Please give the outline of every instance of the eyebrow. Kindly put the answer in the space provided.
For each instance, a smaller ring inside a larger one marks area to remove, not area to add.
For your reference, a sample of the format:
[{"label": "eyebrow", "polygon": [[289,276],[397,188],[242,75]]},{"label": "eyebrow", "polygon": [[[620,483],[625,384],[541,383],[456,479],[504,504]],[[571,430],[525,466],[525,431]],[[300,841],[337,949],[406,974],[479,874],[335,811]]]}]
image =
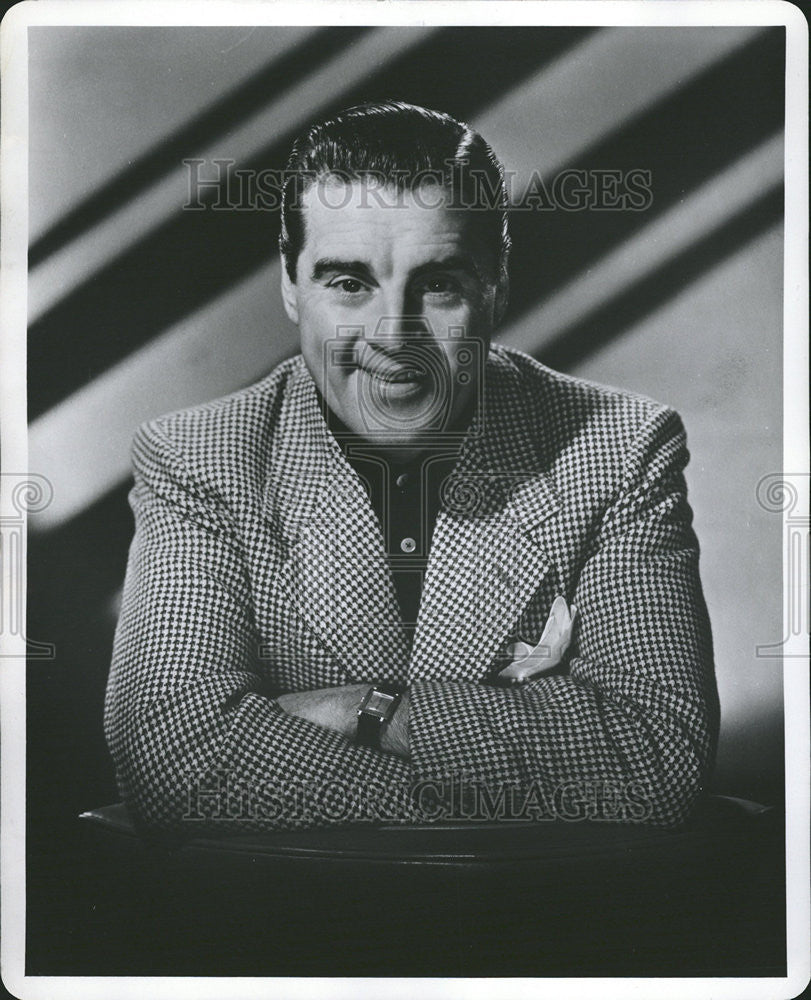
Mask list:
[{"label": "eyebrow", "polygon": [[329,274],[344,272],[351,273],[360,273],[371,275],[371,270],[368,263],[360,260],[343,260],[335,258],[320,258],[314,262],[311,274],[311,280],[316,281]]},{"label": "eyebrow", "polygon": [[[474,258],[466,254],[456,254],[443,259],[426,262],[415,269],[410,275],[411,279],[417,278],[436,270],[460,270],[472,275],[477,281],[483,281],[484,277]],[[311,280],[317,281],[330,274],[341,273],[351,273],[372,276],[372,270],[368,262],[360,260],[344,260],[336,258],[320,258],[314,262],[311,274]]]},{"label": "eyebrow", "polygon": [[456,254],[446,258],[428,262],[416,268],[411,277],[418,277],[435,270],[457,270],[464,271],[480,281],[484,280],[484,276],[473,257],[466,254]]}]

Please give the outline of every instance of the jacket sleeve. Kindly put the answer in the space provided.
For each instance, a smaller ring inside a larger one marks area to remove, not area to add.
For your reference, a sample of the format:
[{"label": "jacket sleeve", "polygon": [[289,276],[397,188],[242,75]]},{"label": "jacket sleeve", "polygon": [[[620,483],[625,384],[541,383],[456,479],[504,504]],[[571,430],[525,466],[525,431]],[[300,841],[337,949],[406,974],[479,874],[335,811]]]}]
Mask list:
[{"label": "jacket sleeve", "polygon": [[130,495],[135,522],[105,704],[105,731],[122,793],[138,821],[147,826],[198,834],[205,828],[222,832],[254,828],[292,828],[377,818],[392,811],[384,798],[409,783],[411,767],[398,758],[356,746],[342,736],[284,713],[263,686],[263,677],[256,668],[257,642],[254,631],[250,587],[239,543],[222,500],[189,474],[181,452],[154,422],[139,429],[133,447],[135,483]]},{"label": "jacket sleeve", "polygon": [[622,482],[600,524],[598,542],[583,566],[570,598],[580,611],[567,674],[543,677],[516,688],[503,689],[457,681],[416,681],[411,691],[411,736],[413,764],[420,779],[461,775],[490,787],[490,802],[507,786],[531,789],[543,812],[568,818],[609,818],[619,801],[619,818],[642,820],[658,825],[676,826],[686,818],[711,768],[718,732],[718,711],[710,627],[698,573],[699,552],[682,472],[689,458],[681,420],[674,411],[661,407],[645,421],[626,457]]}]

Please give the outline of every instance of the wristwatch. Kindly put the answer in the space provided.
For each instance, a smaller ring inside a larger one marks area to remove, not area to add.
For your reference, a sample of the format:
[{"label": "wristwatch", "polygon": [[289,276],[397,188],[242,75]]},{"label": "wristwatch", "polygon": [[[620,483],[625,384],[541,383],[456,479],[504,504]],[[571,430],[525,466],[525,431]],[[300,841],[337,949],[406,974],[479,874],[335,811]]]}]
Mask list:
[{"label": "wristwatch", "polygon": [[381,750],[381,738],[384,727],[391,719],[395,712],[401,696],[401,689],[396,685],[388,683],[377,683],[372,685],[364,697],[358,710],[358,721],[356,737],[356,744]]}]

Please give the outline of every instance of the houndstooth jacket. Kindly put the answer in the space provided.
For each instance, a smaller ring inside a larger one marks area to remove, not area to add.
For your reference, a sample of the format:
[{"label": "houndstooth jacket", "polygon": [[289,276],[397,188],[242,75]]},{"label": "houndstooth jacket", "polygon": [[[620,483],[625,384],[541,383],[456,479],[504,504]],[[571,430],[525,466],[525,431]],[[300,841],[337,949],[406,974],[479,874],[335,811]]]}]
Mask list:
[{"label": "houndstooth jacket", "polygon": [[[399,788],[396,811],[413,800],[401,791],[457,779],[497,788],[529,788],[546,803],[560,802],[561,789],[579,789],[582,797],[634,784],[644,820],[674,825],[686,818],[709,771],[717,737],[718,715],[710,630],[698,573],[698,549],[682,471],[689,456],[678,413],[651,400],[559,374],[517,351],[493,346],[488,359],[484,405],[473,421],[436,521],[413,648],[408,655],[380,528],[364,490],[323,420],[313,382],[300,356],[289,359],[255,385],[217,401],[161,417],[140,427],[133,443],[135,525],[105,704],[105,728],[121,790],[136,817],[147,825],[198,830],[194,823],[219,821],[221,829],[280,828],[369,819],[415,817],[372,810],[358,788],[375,789],[378,803]],[[282,711],[273,698],[281,692],[339,685],[350,680],[396,680],[409,686],[412,761],[382,754]],[[503,689],[488,683],[513,639],[537,643],[556,593],[577,605],[580,618],[564,668],[518,687]],[[315,789],[319,809],[295,793]]]}]

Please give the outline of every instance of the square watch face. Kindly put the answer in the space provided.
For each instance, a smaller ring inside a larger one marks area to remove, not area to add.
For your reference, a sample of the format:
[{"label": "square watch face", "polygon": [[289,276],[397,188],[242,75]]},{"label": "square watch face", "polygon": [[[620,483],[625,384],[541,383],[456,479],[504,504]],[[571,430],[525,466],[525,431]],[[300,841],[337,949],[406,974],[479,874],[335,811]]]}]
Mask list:
[{"label": "square watch face", "polygon": [[382,718],[386,718],[392,704],[395,699],[392,695],[372,689],[367,696],[364,703],[361,707],[363,711],[375,714]]}]

